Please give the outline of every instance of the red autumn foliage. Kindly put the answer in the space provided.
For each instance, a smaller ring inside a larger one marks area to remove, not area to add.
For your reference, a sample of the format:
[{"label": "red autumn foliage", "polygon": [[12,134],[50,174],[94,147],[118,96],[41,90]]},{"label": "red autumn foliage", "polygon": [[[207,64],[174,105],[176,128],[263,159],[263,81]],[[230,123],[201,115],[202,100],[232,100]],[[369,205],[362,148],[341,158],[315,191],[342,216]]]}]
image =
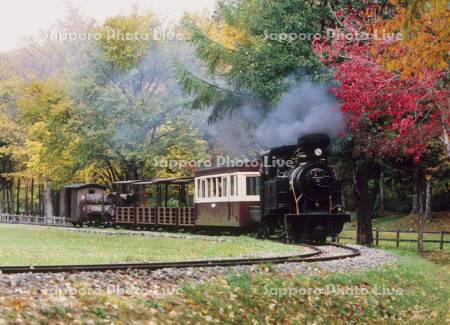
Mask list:
[{"label": "red autumn foliage", "polygon": [[370,25],[363,25],[364,18],[356,12],[349,9],[348,14],[340,21],[340,30],[354,36],[346,39],[342,38],[330,40],[313,42],[314,49],[321,57],[324,63],[332,67],[338,86],[331,89],[340,102],[340,108],[345,118],[347,131],[355,135],[358,153],[367,156],[395,156],[410,157],[417,161],[425,154],[432,140],[438,139],[448,133],[450,121],[450,117],[448,105],[448,92],[440,84],[443,72],[427,70],[423,78],[410,77],[405,79],[397,72],[391,72],[378,63],[383,52],[383,43],[365,39],[361,41],[361,29],[370,30]]}]

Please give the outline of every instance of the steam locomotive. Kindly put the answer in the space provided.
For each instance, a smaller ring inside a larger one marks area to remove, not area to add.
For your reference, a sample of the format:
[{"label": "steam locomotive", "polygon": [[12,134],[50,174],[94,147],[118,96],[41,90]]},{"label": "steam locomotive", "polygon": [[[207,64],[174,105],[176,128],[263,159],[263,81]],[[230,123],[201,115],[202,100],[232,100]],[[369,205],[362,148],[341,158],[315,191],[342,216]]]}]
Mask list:
[{"label": "steam locomotive", "polygon": [[[300,137],[295,145],[274,148],[264,154],[260,172],[261,176],[261,218],[258,230],[259,236],[267,236],[273,233],[280,232],[289,241],[306,241],[324,242],[327,236],[336,237],[342,230],[344,223],[350,221],[350,216],[343,212],[341,204],[341,194],[340,187],[333,172],[328,165],[328,148],[330,141],[328,134],[308,134]],[[276,163],[281,161],[285,164]]]},{"label": "steam locomotive", "polygon": [[[263,154],[260,161],[254,167],[217,167],[197,171],[195,178],[163,179],[127,181],[122,181],[111,184],[112,193],[108,193],[106,186],[95,184],[75,184],[65,188],[65,215],[76,225],[91,224],[145,229],[178,228],[197,230],[229,230],[241,232],[256,231],[259,237],[276,236],[290,241],[317,242],[324,242],[328,236],[335,237],[342,231],[343,224],[351,219],[342,209],[340,187],[333,172],[328,165],[328,147],[331,139],[325,134],[308,134],[300,137],[295,145],[285,146],[271,149]],[[176,205],[167,204],[176,201]]]}]

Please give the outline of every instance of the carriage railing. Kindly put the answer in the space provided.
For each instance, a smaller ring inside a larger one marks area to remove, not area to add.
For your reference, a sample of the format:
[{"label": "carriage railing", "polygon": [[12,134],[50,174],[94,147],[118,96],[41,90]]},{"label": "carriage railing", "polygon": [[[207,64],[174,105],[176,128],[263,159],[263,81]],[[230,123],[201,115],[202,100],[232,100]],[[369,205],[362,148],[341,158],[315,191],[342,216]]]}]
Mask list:
[{"label": "carriage railing", "polygon": [[40,216],[25,215],[15,214],[0,214],[0,223],[6,223],[29,224],[39,224],[58,225],[65,226],[70,224],[66,219],[66,217],[60,217],[56,216],[52,217]]},{"label": "carriage railing", "polygon": [[180,207],[176,208],[166,207],[118,207],[116,210],[115,220],[117,224],[130,224],[145,225],[178,226],[195,226],[195,216],[193,207]]}]

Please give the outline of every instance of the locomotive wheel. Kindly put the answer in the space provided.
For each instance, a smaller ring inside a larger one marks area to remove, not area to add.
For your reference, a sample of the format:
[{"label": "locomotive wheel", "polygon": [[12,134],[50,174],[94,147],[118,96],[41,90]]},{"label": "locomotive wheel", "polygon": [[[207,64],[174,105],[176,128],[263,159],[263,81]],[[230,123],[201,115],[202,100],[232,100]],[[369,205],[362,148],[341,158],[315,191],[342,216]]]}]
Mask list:
[{"label": "locomotive wheel", "polygon": [[284,238],[286,243],[295,243],[301,241],[301,238],[298,233],[295,232],[292,228],[292,226],[289,226],[285,228]]},{"label": "locomotive wheel", "polygon": [[295,243],[300,241],[301,239],[301,234],[299,234],[290,222],[288,222],[286,215],[282,226],[284,235],[284,241],[287,243]]},{"label": "locomotive wheel", "polygon": [[257,228],[257,238],[264,239],[268,238],[270,233],[270,230],[268,226],[264,224],[259,224]]},{"label": "locomotive wheel", "polygon": [[325,235],[315,235],[314,238],[314,242],[320,244],[326,243],[327,236]]},{"label": "locomotive wheel", "polygon": [[303,243],[308,244],[312,243],[311,234],[305,233],[300,233],[298,238],[300,243]]}]

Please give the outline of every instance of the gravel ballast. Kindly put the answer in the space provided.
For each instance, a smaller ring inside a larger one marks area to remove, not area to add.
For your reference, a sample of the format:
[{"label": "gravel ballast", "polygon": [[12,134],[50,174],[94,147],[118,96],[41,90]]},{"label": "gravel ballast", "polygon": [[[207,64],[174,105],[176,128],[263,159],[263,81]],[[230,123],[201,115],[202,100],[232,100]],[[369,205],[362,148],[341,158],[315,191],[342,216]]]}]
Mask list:
[{"label": "gravel ballast", "polygon": [[[29,298],[48,302],[55,301],[63,301],[68,302],[73,298],[85,295],[116,295],[121,296],[158,298],[177,293],[182,283],[187,282],[201,283],[216,277],[238,272],[258,272],[262,270],[261,266],[237,266],[231,267],[193,268],[181,269],[165,269],[153,271],[141,270],[134,270],[114,272],[90,272],[72,273],[38,274],[29,273],[23,274],[0,274],[0,299],[11,298]],[[397,257],[386,251],[352,245],[361,251],[361,256],[339,260],[324,262],[300,263],[287,263],[274,266],[281,273],[312,275],[324,274],[332,272],[348,273],[365,271],[370,268],[382,267],[396,262]],[[349,252],[345,250],[331,246],[324,246],[320,248],[328,254],[337,255]],[[258,257],[274,256],[267,254],[257,254]]]}]

